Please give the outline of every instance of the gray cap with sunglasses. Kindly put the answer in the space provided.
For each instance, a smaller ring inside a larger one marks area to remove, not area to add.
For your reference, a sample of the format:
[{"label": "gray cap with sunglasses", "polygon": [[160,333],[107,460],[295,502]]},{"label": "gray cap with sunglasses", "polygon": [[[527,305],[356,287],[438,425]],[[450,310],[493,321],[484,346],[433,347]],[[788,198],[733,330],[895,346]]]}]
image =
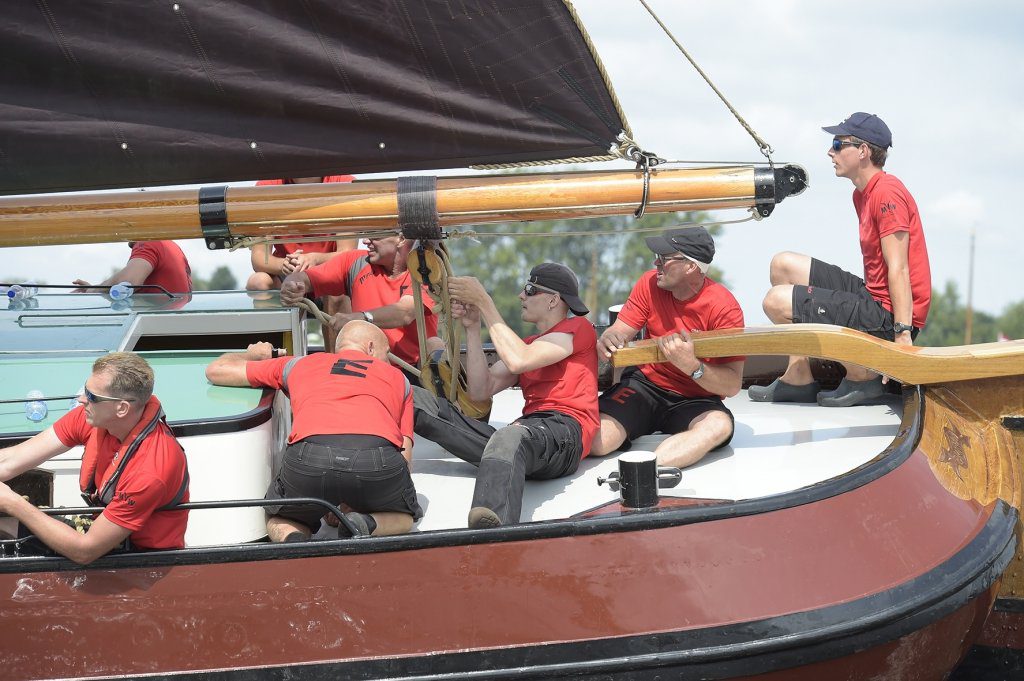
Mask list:
[{"label": "gray cap with sunglasses", "polygon": [[531,270],[528,282],[546,288],[557,293],[575,315],[582,316],[589,314],[589,310],[579,297],[578,279],[573,271],[565,265],[547,262],[536,266]]},{"label": "gray cap with sunglasses", "polygon": [[703,266],[701,271],[705,271],[712,261],[715,253],[715,247],[713,239],[703,227],[693,226],[668,230],[660,236],[648,237],[645,241],[649,249],[657,255],[664,256],[679,253]]},{"label": "gray cap with sunglasses", "polygon": [[884,149],[892,147],[892,134],[887,125],[876,115],[863,112],[855,112],[839,124],[834,126],[823,127],[822,130],[828,133],[841,136],[852,136]]}]

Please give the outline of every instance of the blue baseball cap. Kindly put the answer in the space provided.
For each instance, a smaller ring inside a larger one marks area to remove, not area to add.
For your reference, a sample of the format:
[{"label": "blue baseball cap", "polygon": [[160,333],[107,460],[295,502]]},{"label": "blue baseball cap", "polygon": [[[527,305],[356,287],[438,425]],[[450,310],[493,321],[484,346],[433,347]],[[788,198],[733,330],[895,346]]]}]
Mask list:
[{"label": "blue baseball cap", "polygon": [[823,127],[822,130],[833,135],[853,136],[879,147],[886,149],[892,146],[892,137],[891,132],[887,125],[876,115],[863,112],[856,112],[836,126]]}]

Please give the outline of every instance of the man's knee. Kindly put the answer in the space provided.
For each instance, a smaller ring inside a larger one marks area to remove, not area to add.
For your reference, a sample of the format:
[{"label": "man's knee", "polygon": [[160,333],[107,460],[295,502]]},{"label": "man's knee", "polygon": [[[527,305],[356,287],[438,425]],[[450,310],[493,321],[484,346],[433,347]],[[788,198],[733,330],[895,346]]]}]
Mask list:
[{"label": "man's knee", "polygon": [[619,421],[613,417],[607,414],[601,414],[599,431],[593,441],[590,453],[591,456],[605,456],[618,449],[622,444],[626,437],[626,433],[625,429]]},{"label": "man's knee", "polygon": [[810,258],[805,255],[788,251],[775,253],[770,264],[770,280],[773,286],[778,285],[792,284],[806,285],[809,276]]},{"label": "man's knee", "polygon": [[496,431],[489,440],[483,452],[483,458],[502,461],[511,465],[522,448],[525,439],[529,433],[525,427],[515,424],[511,424]]},{"label": "man's knee", "polygon": [[703,434],[710,443],[710,448],[717,447],[731,438],[734,430],[734,421],[727,412],[712,410],[703,413],[691,422],[689,430],[693,432]]},{"label": "man's knee", "polygon": [[778,323],[792,320],[793,316],[792,303],[793,289],[793,285],[774,285],[766,294],[763,300],[762,305],[764,312],[773,322]]},{"label": "man's knee", "polygon": [[274,286],[274,279],[269,274],[262,272],[256,272],[250,275],[246,283],[246,290],[253,291],[261,291],[270,290],[277,287]]}]

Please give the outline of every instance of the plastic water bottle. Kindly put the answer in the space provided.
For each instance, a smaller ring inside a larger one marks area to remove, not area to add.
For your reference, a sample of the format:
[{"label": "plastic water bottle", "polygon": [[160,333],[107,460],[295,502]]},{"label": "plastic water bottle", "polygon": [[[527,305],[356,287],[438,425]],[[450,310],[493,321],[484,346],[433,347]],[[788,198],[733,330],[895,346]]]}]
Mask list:
[{"label": "plastic water bottle", "polygon": [[48,412],[48,408],[45,401],[43,401],[44,394],[38,390],[32,390],[27,395],[28,401],[25,405],[25,413],[27,418],[33,422],[39,422],[46,418]]},{"label": "plastic water bottle", "polygon": [[123,281],[111,287],[109,293],[110,298],[116,301],[120,300],[124,300],[132,296],[134,289],[133,285],[127,281]]},{"label": "plastic water bottle", "polygon": [[78,390],[75,397],[72,397],[69,403],[68,408],[68,412],[76,408],[82,404],[79,401],[79,397],[84,394],[84,386]]},{"label": "plastic water bottle", "polygon": [[7,297],[13,301],[20,301],[35,297],[38,292],[38,287],[31,283],[26,283],[21,285],[17,284],[12,285],[7,291]]}]

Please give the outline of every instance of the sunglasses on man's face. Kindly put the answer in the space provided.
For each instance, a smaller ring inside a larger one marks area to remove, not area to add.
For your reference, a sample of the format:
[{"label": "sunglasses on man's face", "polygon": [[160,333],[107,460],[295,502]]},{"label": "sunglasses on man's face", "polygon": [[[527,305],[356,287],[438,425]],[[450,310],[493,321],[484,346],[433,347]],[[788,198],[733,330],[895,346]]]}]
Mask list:
[{"label": "sunglasses on man's face", "polygon": [[654,262],[656,266],[662,267],[669,262],[674,261],[680,261],[684,262],[688,261],[693,262],[687,258],[679,256],[670,257],[666,257],[659,254],[654,257]]},{"label": "sunglasses on man's face", "polygon": [[557,294],[557,292],[551,289],[531,283],[524,284],[523,292],[527,297],[531,297],[541,293]]},{"label": "sunglasses on man's face", "polygon": [[857,147],[861,146],[862,142],[855,142],[837,139],[833,139],[831,147],[832,151],[839,153],[842,149],[842,148],[848,146]]},{"label": "sunglasses on man's face", "polygon": [[134,398],[126,398],[106,396],[93,393],[87,388],[83,387],[83,395],[88,402],[94,404],[100,402],[134,401]]}]

